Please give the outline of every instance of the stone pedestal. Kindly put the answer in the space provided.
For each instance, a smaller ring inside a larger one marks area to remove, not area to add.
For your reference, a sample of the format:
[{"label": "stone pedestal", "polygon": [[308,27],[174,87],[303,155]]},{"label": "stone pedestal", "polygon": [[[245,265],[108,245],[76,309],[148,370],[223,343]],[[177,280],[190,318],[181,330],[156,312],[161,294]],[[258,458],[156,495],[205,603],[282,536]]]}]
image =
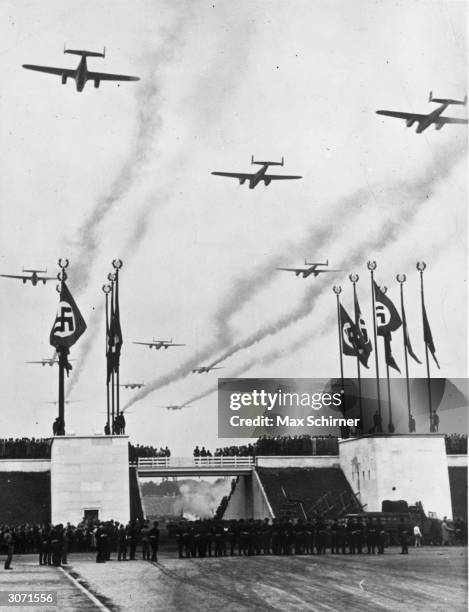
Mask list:
[{"label": "stone pedestal", "polygon": [[452,511],[448,467],[444,438],[443,434],[395,435],[373,435],[339,441],[340,465],[354,491],[358,496],[366,511],[381,511],[381,505],[384,500],[406,500],[410,506],[421,500],[425,513],[434,512],[440,518],[452,516]]},{"label": "stone pedestal", "polygon": [[112,519],[125,523],[130,519],[128,440],[128,436],[97,436],[61,436],[55,437],[52,444],[51,467],[51,519],[53,524],[70,522],[75,525],[82,520],[86,512],[97,515],[100,520],[108,520]]}]

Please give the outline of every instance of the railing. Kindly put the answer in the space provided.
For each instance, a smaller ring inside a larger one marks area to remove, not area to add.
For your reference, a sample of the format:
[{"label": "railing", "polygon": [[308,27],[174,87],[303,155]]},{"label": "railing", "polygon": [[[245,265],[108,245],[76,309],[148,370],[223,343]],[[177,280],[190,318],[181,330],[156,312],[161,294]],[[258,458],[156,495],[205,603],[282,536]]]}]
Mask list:
[{"label": "railing", "polygon": [[233,468],[242,467],[246,468],[254,466],[254,458],[249,456],[245,457],[235,456],[221,456],[217,457],[138,457],[138,467],[163,469],[182,468]]}]

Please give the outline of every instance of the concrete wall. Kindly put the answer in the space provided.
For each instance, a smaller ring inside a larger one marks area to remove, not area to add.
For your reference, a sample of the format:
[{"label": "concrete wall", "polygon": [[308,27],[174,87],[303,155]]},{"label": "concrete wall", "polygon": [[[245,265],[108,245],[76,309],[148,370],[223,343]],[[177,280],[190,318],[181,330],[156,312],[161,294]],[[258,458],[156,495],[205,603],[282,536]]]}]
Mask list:
[{"label": "concrete wall", "polygon": [[85,510],[98,510],[100,519],[105,520],[114,519],[121,522],[127,522],[130,517],[128,449],[128,436],[90,436],[86,437],[76,436],[59,436],[54,438],[52,446],[51,467],[51,519],[53,523],[68,522],[75,524],[82,520]]},{"label": "concrete wall", "polygon": [[224,520],[230,520],[244,518],[251,518],[253,513],[252,475],[247,476],[240,476],[237,482],[235,490],[231,496],[227,507],[223,516]]},{"label": "concrete wall", "polygon": [[443,435],[428,434],[430,435],[393,435],[365,436],[360,438],[343,440],[339,442],[340,465],[349,482],[367,511],[380,511],[382,500],[406,500],[410,505],[421,500],[425,512],[435,512],[438,517],[452,516],[451,501],[448,471],[448,460],[446,455]]},{"label": "concrete wall", "polygon": [[257,519],[274,518],[274,514],[267,497],[264,488],[257,472],[254,469],[252,479],[253,501],[252,518]]},{"label": "concrete wall", "polygon": [[258,467],[273,468],[281,468],[300,467],[311,468],[334,467],[339,467],[339,456],[258,456],[256,459],[256,464]]},{"label": "concrete wall", "polygon": [[51,468],[51,461],[48,459],[0,459],[0,472],[48,472]]}]

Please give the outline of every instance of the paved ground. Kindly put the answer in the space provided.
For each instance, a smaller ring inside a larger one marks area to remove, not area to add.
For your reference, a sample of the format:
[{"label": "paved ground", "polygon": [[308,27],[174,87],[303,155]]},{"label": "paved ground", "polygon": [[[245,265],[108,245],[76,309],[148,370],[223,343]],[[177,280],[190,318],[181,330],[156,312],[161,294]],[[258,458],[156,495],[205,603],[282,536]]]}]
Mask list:
[{"label": "paved ground", "polygon": [[423,548],[417,551],[411,549],[409,556],[400,555],[397,548],[387,549],[385,556],[345,556],[337,555],[290,557],[234,557],[178,560],[172,553],[163,553],[157,565],[142,561],[96,564],[92,555],[74,555],[69,558],[70,565],[66,570],[71,579],[61,569],[38,567],[34,556],[16,557],[13,573],[0,571],[0,590],[9,588],[17,590],[50,589],[58,591],[58,610],[150,611],[181,612],[191,611],[214,612],[278,612],[343,612],[395,612],[411,610],[415,612],[462,612],[467,610],[467,548]]}]

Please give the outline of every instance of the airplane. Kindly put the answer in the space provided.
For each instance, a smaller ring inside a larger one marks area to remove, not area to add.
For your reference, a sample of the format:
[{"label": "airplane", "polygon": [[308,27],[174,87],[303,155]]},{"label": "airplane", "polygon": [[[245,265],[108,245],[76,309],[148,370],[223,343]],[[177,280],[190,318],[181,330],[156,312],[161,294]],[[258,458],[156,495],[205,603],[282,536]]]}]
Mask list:
[{"label": "airplane", "polygon": [[190,407],[190,405],[185,405],[160,405],[155,407],[165,408],[168,410],[182,410],[183,408]]},{"label": "airplane", "polygon": [[223,369],[223,367],[209,366],[202,366],[192,369],[192,373],[199,373],[199,374],[203,373],[207,373],[212,370],[219,369]]},{"label": "airplane", "polygon": [[170,347],[181,346],[187,346],[184,344],[179,344],[173,343],[173,340],[159,340],[153,339],[153,341],[151,342],[132,342],[135,344],[143,345],[148,346],[151,350],[151,348],[155,348],[157,350],[164,348],[166,349]]},{"label": "airplane", "polygon": [[411,127],[417,121],[417,126],[416,133],[421,133],[432,124],[435,124],[435,129],[440,130],[446,124],[468,124],[468,119],[459,118],[443,117],[441,115],[449,105],[467,105],[467,94],[463,101],[449,99],[442,99],[434,98],[430,90],[429,98],[429,102],[439,103],[441,105],[429,114],[419,114],[393,111],[381,110],[375,112],[381,115],[404,119],[407,127]]},{"label": "airplane", "polygon": [[[31,364],[40,364],[43,366],[48,365],[51,367],[54,365],[59,363],[59,361],[55,355],[54,357],[50,358],[45,358],[41,360],[35,361],[27,361],[24,363]],[[75,359],[70,359],[67,361],[75,361]]]},{"label": "airplane", "polygon": [[10,278],[18,279],[22,280],[23,284],[26,284],[28,280],[35,286],[42,281],[44,285],[49,280],[57,280],[57,276],[51,277],[43,277],[38,275],[47,273],[47,269],[43,270],[25,269],[23,266],[23,272],[27,273],[31,273],[31,275],[20,275],[0,274],[0,276]]},{"label": "airplane", "polygon": [[214,175],[233,178],[237,178],[242,186],[247,179],[249,182],[249,189],[254,189],[259,183],[264,182],[265,186],[269,185],[272,180],[282,180],[301,179],[303,176],[281,175],[277,175],[267,174],[267,170],[269,166],[284,166],[284,157],[281,162],[263,161],[255,161],[253,155],[251,158],[251,164],[263,166],[255,173],[242,173],[220,172],[213,172],[210,174]]},{"label": "airplane", "polygon": [[119,385],[127,389],[139,389],[145,386],[145,384],[143,383],[128,383],[124,384],[121,384]]},{"label": "airplane", "polygon": [[318,269],[317,266],[329,266],[328,260],[324,263],[312,263],[305,260],[304,265],[309,267],[305,269],[301,268],[286,268],[280,267],[276,270],[289,271],[294,272],[297,277],[301,275],[304,279],[311,275],[317,276],[322,273],[331,272],[337,272],[342,271],[337,269]]},{"label": "airplane", "polygon": [[87,65],[87,57],[105,57],[105,47],[102,53],[83,50],[72,50],[64,48],[64,54],[72,54],[82,56],[77,69],[49,67],[29,64],[23,64],[22,67],[26,69],[57,75],[61,77],[62,84],[65,85],[68,78],[74,79],[76,84],[76,91],[82,92],[88,80],[93,80],[95,88],[98,88],[102,80],[111,81],[139,81],[139,77],[106,73],[96,72],[89,71]]}]

